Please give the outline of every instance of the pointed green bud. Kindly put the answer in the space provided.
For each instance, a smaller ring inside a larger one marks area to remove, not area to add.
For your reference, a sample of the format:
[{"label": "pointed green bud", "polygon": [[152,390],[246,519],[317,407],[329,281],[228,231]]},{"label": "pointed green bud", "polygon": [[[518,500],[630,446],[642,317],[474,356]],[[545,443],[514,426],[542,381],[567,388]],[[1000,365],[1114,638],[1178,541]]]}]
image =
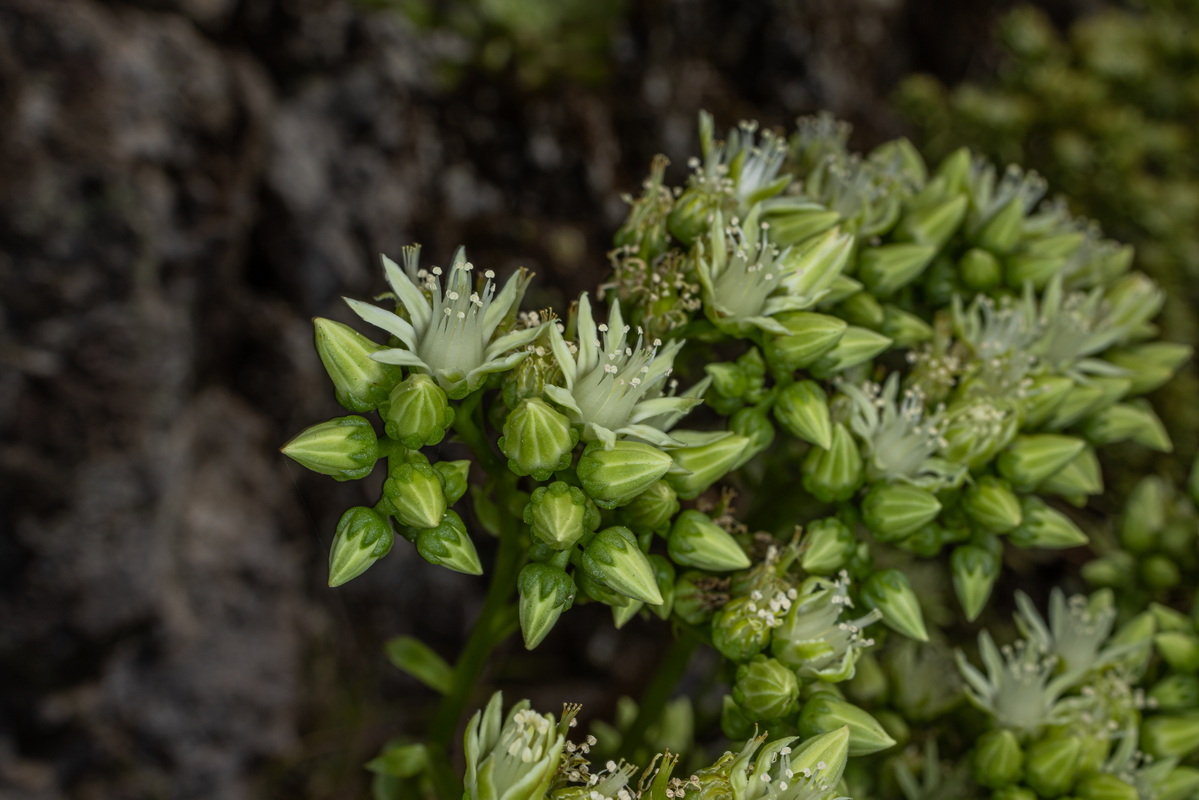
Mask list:
[{"label": "pointed green bud", "polygon": [[1082,576],[1091,586],[1113,588],[1126,586],[1135,574],[1137,565],[1135,557],[1125,551],[1115,550],[1099,558],[1093,559],[1082,565],[1081,570]]},{"label": "pointed green bud", "polygon": [[466,459],[451,461],[441,461],[432,465],[434,470],[441,480],[447,505],[454,505],[464,495],[468,487],[468,478],[471,461]]},{"label": "pointed green bud", "polygon": [[619,440],[607,451],[599,441],[588,445],[579,459],[576,471],[584,490],[601,508],[614,508],[630,502],[664,476],[674,463],[668,454],[649,444]]},{"label": "pointed green bud", "polygon": [[447,508],[447,502],[442,485],[434,469],[426,463],[414,462],[402,462],[394,465],[383,487],[384,496],[395,510],[395,516],[400,523],[407,526],[430,529],[440,525]]},{"label": "pointed green bud", "polygon": [[519,596],[519,619],[526,649],[532,650],[541,642],[554,626],[561,614],[573,605],[576,588],[573,580],[564,570],[544,564],[530,563],[523,568],[517,580]]},{"label": "pointed green bud", "polygon": [[736,364],[727,362],[720,362],[704,365],[705,372],[712,378],[711,389],[720,396],[731,399],[741,399],[749,389],[750,385],[746,375]]},{"label": "pointed green bud", "polygon": [[837,729],[809,738],[797,745],[792,745],[791,760],[791,769],[797,775],[811,774],[821,782],[829,786],[836,786],[841,779],[845,769],[850,751],[851,732],[848,724]]},{"label": "pointed green bud", "polygon": [[1046,798],[1058,797],[1070,791],[1077,778],[1077,763],[1082,743],[1076,736],[1066,736],[1054,738],[1042,739],[1030,745],[1026,755],[1025,770],[1025,783]]},{"label": "pointed green bud", "polygon": [[1005,254],[1013,249],[1021,237],[1021,226],[1025,216],[1024,201],[1022,197],[1016,196],[991,216],[973,238],[973,242],[978,246],[997,254]]},{"label": "pointed green bud", "polygon": [[997,458],[996,465],[1001,476],[1008,480],[1015,490],[1023,492],[1031,491],[1048,478],[1070,463],[1086,446],[1085,441],[1074,437],[1054,434],[1019,435]]},{"label": "pointed green bud", "polygon": [[854,237],[835,228],[808,240],[800,246],[792,248],[779,258],[780,269],[789,276],[783,280],[782,285],[791,297],[819,299],[842,272],[853,249]]},{"label": "pointed green bud", "polygon": [[886,569],[874,572],[864,583],[861,592],[862,599],[867,608],[878,609],[882,614],[882,620],[887,626],[909,638],[924,642],[929,640],[923,619],[920,604],[908,579],[904,573],[896,569]]},{"label": "pointed green bud", "polygon": [[898,243],[863,248],[858,255],[857,275],[870,293],[879,298],[885,298],[914,281],[930,263],[938,248],[931,244]]},{"label": "pointed green bud", "polygon": [[1166,524],[1166,513],[1171,492],[1165,481],[1157,475],[1150,475],[1139,481],[1129,494],[1120,523],[1119,536],[1121,545],[1133,553],[1146,553],[1156,548],[1159,534]]},{"label": "pointed green bud", "polygon": [[1152,756],[1159,758],[1184,758],[1199,750],[1199,712],[1193,711],[1189,713],[1169,715],[1156,715],[1144,720],[1141,726],[1141,741],[1143,749]]},{"label": "pointed green bud", "polygon": [[961,545],[953,550],[950,561],[952,581],[957,596],[968,621],[974,621],[984,608],[1000,572],[1000,561],[996,555],[977,545]]},{"label": "pointed green bud", "polygon": [[872,294],[863,291],[855,294],[841,302],[834,310],[837,315],[845,320],[850,324],[876,330],[881,327],[885,319],[885,312],[882,305]]},{"label": "pointed green bud", "polygon": [[1184,364],[1190,360],[1193,350],[1189,345],[1161,342],[1150,342],[1104,353],[1104,359],[1125,370],[1132,383],[1129,389],[1129,395],[1141,395],[1158,388],[1170,380]]},{"label": "pointed green bud", "polygon": [[1013,785],[1009,785],[995,791],[991,795],[991,800],[1039,800],[1039,796],[1033,791],[1025,786]]},{"label": "pointed green bud", "polygon": [[681,508],[677,493],[665,480],[659,480],[627,504],[617,509],[617,518],[620,524],[628,527],[638,534],[650,531],[664,535],[669,530],[672,520]]},{"label": "pointed green bud", "polygon": [[1067,391],[1047,422],[1047,427],[1052,430],[1061,430],[1071,426],[1085,417],[1109,407],[1125,394],[1131,385],[1131,381],[1125,378],[1107,377],[1094,377],[1086,383],[1077,383]]},{"label": "pointed green bud", "polygon": [[798,311],[778,314],[773,318],[787,329],[788,334],[770,334],[766,337],[764,351],[767,360],[775,369],[789,372],[810,366],[827,353],[839,342],[848,327],[848,323],[839,317],[807,311]]},{"label": "pointed green bud", "polygon": [[585,534],[596,530],[600,522],[599,511],[583,491],[562,481],[556,481],[546,486],[535,489],[523,513],[523,520],[530,526],[535,537],[552,549],[563,550],[570,548]]},{"label": "pointed green bud", "polygon": [[840,215],[835,211],[831,211],[816,203],[798,198],[778,198],[771,201],[762,214],[762,219],[770,225],[770,241],[781,248],[798,244],[827,231],[840,221]]},{"label": "pointed green bud", "polygon": [[973,754],[974,777],[977,783],[991,789],[998,789],[1019,780],[1024,760],[1024,754],[1014,733],[1008,729],[990,730],[979,738]]},{"label": "pointed green bud", "polygon": [[1065,466],[1042,482],[1037,488],[1038,493],[1055,494],[1069,498],[1071,497],[1103,494],[1103,483],[1101,469],[1098,459],[1093,447],[1088,445]]},{"label": "pointed green bud", "polygon": [[960,277],[966,288],[976,292],[988,292],[1003,284],[1003,267],[995,255],[984,249],[972,248],[963,255],[959,262]]},{"label": "pointed green bud", "polygon": [[1014,493],[1007,482],[994,476],[983,476],[965,490],[962,499],[962,507],[970,518],[984,529],[997,533],[1006,533],[1018,526],[1023,519],[1019,496]]},{"label": "pointed green bud", "polygon": [[787,385],[778,392],[773,410],[775,418],[792,436],[826,450],[830,448],[832,440],[832,425],[827,394],[819,384],[810,380],[804,380]]},{"label": "pointed green bud", "polygon": [[884,335],[865,328],[850,326],[834,347],[811,366],[811,371],[816,377],[824,379],[856,366],[866,363],[892,346],[892,340]]},{"label": "pointed green bud", "polygon": [[1153,637],[1156,648],[1170,668],[1177,673],[1192,673],[1199,672],[1199,638],[1192,633],[1180,631],[1164,631]]},{"label": "pointed green bud", "polygon": [[1042,375],[1034,378],[1026,394],[1024,413],[1025,428],[1037,428],[1046,423],[1074,386],[1074,381],[1068,377],[1055,375]]},{"label": "pointed green bud", "polygon": [[716,433],[682,430],[672,432],[671,436],[685,445],[681,447],[672,447],[669,454],[678,470],[672,470],[666,474],[666,480],[682,499],[693,499],[719,480],[725,477],[738,461],[749,443],[747,438],[731,432]]},{"label": "pointed green bud", "polygon": [[1199,675],[1189,674],[1171,674],[1156,683],[1149,691],[1148,696],[1156,709],[1167,712],[1178,711],[1189,711],[1199,706]]},{"label": "pointed green bud", "polygon": [[689,509],[679,514],[671,528],[667,541],[668,553],[674,562],[683,566],[692,567],[711,572],[722,572],[749,568],[752,562],[734,538],[707,515],[697,510]]},{"label": "pointed green bud", "polygon": [[441,442],[447,429],[453,422],[454,410],[449,405],[446,393],[431,376],[414,373],[393,388],[386,402],[380,404],[379,411],[384,422],[387,436],[410,449],[416,449]]},{"label": "pointed green bud", "polygon": [[630,600],[626,605],[620,606],[612,606],[611,611],[614,629],[620,630],[640,612],[646,606],[642,601]]},{"label": "pointed green bud", "polygon": [[[763,617],[758,602],[747,596],[734,598],[717,611],[712,620],[712,632],[713,646],[727,658],[735,662],[744,662],[763,651],[770,642],[772,621]],[[676,594],[676,605],[679,598]]]},{"label": "pointed green bud", "polygon": [[742,454],[731,468],[735,470],[769,447],[775,438],[775,427],[769,418],[767,404],[762,404],[739,409],[730,416],[728,426],[730,431],[746,438],[748,442]]},{"label": "pointed green bud", "polygon": [[1088,419],[1082,429],[1084,435],[1095,445],[1104,445],[1129,440],[1155,451],[1168,453],[1173,450],[1172,442],[1161,420],[1147,404],[1137,403],[1119,403],[1102,410]]},{"label": "pointed green bud", "polygon": [[862,502],[863,521],[879,541],[890,542],[902,540],[934,520],[941,511],[942,506],[933,493],[919,487],[899,482],[891,483],[879,482],[872,485]]},{"label": "pointed green bud", "polygon": [[802,464],[802,482],[805,490],[823,502],[841,502],[853,496],[863,480],[863,461],[853,437],[843,423],[836,423],[833,427],[831,447],[827,449],[813,447]]},{"label": "pointed green bud", "polygon": [[622,595],[652,605],[662,604],[663,599],[658,589],[653,568],[643,552],[636,547],[634,534],[626,528],[615,526],[599,532],[583,550],[582,567],[589,576]]},{"label": "pointed green bud", "polygon": [[1083,546],[1088,542],[1088,537],[1072,520],[1061,512],[1049,506],[1042,500],[1034,496],[1026,496],[1021,499],[1021,523],[1007,535],[1007,539],[1015,545],[1024,548],[1061,549]]},{"label": "pointed green bud", "polygon": [[391,528],[384,517],[372,509],[360,506],[348,509],[339,520],[330,553],[328,586],[333,587],[340,586],[365,572],[370,566],[389,552],[393,544],[394,536]]},{"label": "pointed green bud", "polygon": [[894,745],[895,741],[875,718],[864,710],[838,697],[830,692],[823,691],[813,694],[805,703],[798,721],[798,728],[801,736],[810,737],[848,727],[849,731],[848,756],[862,756],[882,751]]},{"label": "pointed green bud", "polygon": [[334,385],[337,402],[347,409],[358,412],[372,411],[386,400],[392,388],[402,378],[402,371],[397,367],[372,360],[370,354],[389,349],[366,338],[347,325],[324,318],[314,318],[315,345],[319,357]]},{"label": "pointed green bud", "polygon": [[503,433],[498,442],[500,449],[508,458],[508,467],[519,476],[530,475],[536,480],[541,481],[549,480],[553,472],[570,467],[573,448],[578,443],[579,433],[570,424],[566,417],[538,398],[526,398],[509,414],[504,424]]},{"label": "pointed green bud", "polygon": [[1168,776],[1154,787],[1155,793],[1155,800],[1184,800],[1195,797],[1199,787],[1199,769],[1187,766],[1177,766],[1170,772]]},{"label": "pointed green bud", "polygon": [[797,711],[800,687],[795,672],[777,660],[763,655],[757,655],[747,663],[740,664],[737,669],[732,695],[738,707],[754,719],[761,720],[776,719],[791,715]]},{"label": "pointed green bud", "polygon": [[952,193],[962,193],[966,191],[970,183],[974,156],[968,148],[962,146],[945,157],[938,166],[934,174],[934,180],[941,185],[942,196]]},{"label": "pointed green bud", "polygon": [[338,481],[355,480],[365,477],[372,471],[378,458],[378,439],[369,421],[360,416],[352,415],[330,420],[307,428],[281,448],[281,452],[310,470],[333,477]]},{"label": "pointed green bud", "polygon": [[1092,773],[1081,780],[1076,788],[1075,795],[1080,800],[1138,800],[1139,795],[1136,787],[1113,774],[1107,773]]},{"label": "pointed green bud", "polygon": [[908,211],[899,222],[894,233],[895,238],[900,241],[908,241],[931,246],[939,250],[959,228],[965,216],[968,206],[968,198],[964,195],[957,195],[940,202]]},{"label": "pointed green bud", "polygon": [[889,304],[884,306],[884,317],[880,332],[891,339],[895,347],[902,348],[911,348],[933,339],[934,331],[931,325],[918,316]]},{"label": "pointed green bud", "polygon": [[674,597],[673,610],[676,615],[689,625],[698,626],[704,625],[712,619],[716,607],[727,596],[717,592],[716,579],[709,575],[696,571],[687,571],[678,576],[674,585]]},{"label": "pointed green bud", "polygon": [[1149,609],[1154,619],[1156,632],[1172,631],[1177,632],[1187,632],[1191,630],[1192,624],[1188,615],[1168,606],[1155,602],[1150,604]]},{"label": "pointed green bud", "polygon": [[841,273],[833,282],[828,289],[828,294],[821,300],[819,307],[829,309],[858,293],[862,292],[864,288],[860,282]]},{"label": "pointed green bud", "polygon": [[476,549],[466,530],[465,525],[456,512],[447,510],[440,524],[433,528],[422,529],[419,533],[416,544],[419,554],[429,563],[468,575],[481,575],[483,571]]},{"label": "pointed green bud", "polygon": [[844,567],[856,549],[857,540],[851,529],[835,517],[828,517],[808,524],[805,529],[801,562],[803,570],[809,574],[828,576],[835,573]]},{"label": "pointed green bud", "polygon": [[662,603],[648,607],[650,611],[663,620],[668,620],[673,609],[673,603],[675,594],[676,574],[675,568],[667,558],[656,554],[652,554],[647,557],[653,569],[656,583],[663,599]]}]

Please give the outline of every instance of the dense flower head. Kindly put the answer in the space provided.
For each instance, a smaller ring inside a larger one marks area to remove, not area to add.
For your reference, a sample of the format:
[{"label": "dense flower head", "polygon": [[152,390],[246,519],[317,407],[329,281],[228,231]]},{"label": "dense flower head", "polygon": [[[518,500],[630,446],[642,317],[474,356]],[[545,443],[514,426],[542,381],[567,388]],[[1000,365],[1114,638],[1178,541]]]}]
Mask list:
[{"label": "dense flower head", "polygon": [[466,260],[463,248],[456,253],[447,276],[439,266],[426,270],[419,267],[419,246],[404,248],[404,269],[383,256],[385,275],[403,316],[347,297],[346,301],[361,318],[395,336],[404,346],[373,353],[372,359],[432,375],[451,397],[459,398],[478,388],[488,374],[506,371],[528,356],[522,348],[541,334],[538,326],[519,328],[500,334],[501,325],[518,307],[531,276],[522,269],[515,273],[497,294],[492,270],[485,270],[481,287],[476,288],[473,265]]}]

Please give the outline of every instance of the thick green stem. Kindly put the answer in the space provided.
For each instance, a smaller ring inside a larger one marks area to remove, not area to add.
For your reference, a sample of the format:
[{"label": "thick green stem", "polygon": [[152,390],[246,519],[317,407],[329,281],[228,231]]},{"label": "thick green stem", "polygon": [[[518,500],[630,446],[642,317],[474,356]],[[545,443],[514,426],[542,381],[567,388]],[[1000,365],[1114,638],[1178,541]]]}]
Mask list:
[{"label": "thick green stem", "polygon": [[637,749],[643,746],[646,732],[649,726],[660,718],[676,687],[686,671],[699,640],[695,635],[679,628],[678,634],[660,662],[657,671],[643,693],[635,719],[625,734],[621,749],[626,757],[635,758]]}]

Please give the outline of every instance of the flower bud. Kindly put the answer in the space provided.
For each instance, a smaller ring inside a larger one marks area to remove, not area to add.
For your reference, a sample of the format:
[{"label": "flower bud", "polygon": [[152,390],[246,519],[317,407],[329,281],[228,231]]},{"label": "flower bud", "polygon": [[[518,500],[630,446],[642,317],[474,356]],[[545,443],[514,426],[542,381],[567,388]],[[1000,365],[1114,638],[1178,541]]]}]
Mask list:
[{"label": "flower bud", "polygon": [[825,379],[856,366],[866,363],[889,348],[893,344],[891,339],[879,333],[865,328],[850,326],[844,333],[837,344],[811,366],[811,371],[816,377]]},{"label": "flower bud", "polygon": [[644,602],[637,600],[629,600],[628,603],[622,606],[611,606],[611,612],[613,623],[613,627],[618,630],[622,628],[638,614],[645,606]]},{"label": "flower bud", "polygon": [[446,393],[431,376],[414,372],[393,388],[386,402],[380,404],[379,412],[384,422],[387,436],[410,449],[416,449],[441,442],[447,429],[453,422],[455,412],[449,405]]},{"label": "flower bud", "polygon": [[676,578],[675,568],[667,558],[656,554],[652,554],[647,556],[654,573],[656,584],[663,599],[662,603],[648,607],[650,611],[663,620],[669,619],[672,611],[675,594]]},{"label": "flower bud", "polygon": [[1056,375],[1042,375],[1034,378],[1026,394],[1024,404],[1024,425],[1026,429],[1036,428],[1046,423],[1074,385],[1074,381],[1068,377]]},{"label": "flower bud", "polygon": [[756,720],[778,719],[794,713],[798,709],[799,685],[795,672],[775,659],[758,654],[748,662],[738,665],[732,695],[739,708]]},{"label": "flower bud", "polygon": [[801,735],[809,737],[834,731],[844,727],[849,728],[848,755],[852,757],[872,754],[886,749],[894,745],[895,741],[869,713],[827,691],[820,691],[812,695],[804,705],[798,721],[798,728]]},{"label": "flower bud", "polygon": [[1096,413],[1085,422],[1082,429],[1083,435],[1097,446],[1128,440],[1158,452],[1171,452],[1173,447],[1170,437],[1161,420],[1146,403],[1118,403]]},{"label": "flower bud", "polygon": [[838,276],[828,288],[828,294],[821,300],[821,306],[825,308],[831,308],[860,292],[864,291],[864,286],[858,281],[842,273]]},{"label": "flower bud", "polygon": [[1008,785],[992,793],[991,800],[1038,800],[1039,796],[1033,791],[1025,786],[1013,785]]},{"label": "flower bud", "polygon": [[371,508],[359,506],[348,509],[339,520],[330,553],[328,586],[333,587],[340,586],[366,571],[370,566],[389,552],[395,536],[385,518]]},{"label": "flower bud", "polygon": [[1182,574],[1177,563],[1167,556],[1160,554],[1153,554],[1140,559],[1139,570],[1141,578],[1150,588],[1165,590],[1172,589],[1180,585],[1182,580]]},{"label": "flower bud", "polygon": [[1090,585],[1098,587],[1125,587],[1133,577],[1136,571],[1137,563],[1135,557],[1125,551],[1115,550],[1099,558],[1090,560],[1081,567],[1081,575]]},{"label": "flower bud", "polygon": [[978,545],[962,545],[955,548],[950,559],[952,582],[957,596],[968,621],[974,621],[984,608],[999,574],[1000,568],[999,557]]},{"label": "flower bud", "polygon": [[447,503],[443,488],[434,469],[426,463],[416,462],[402,462],[394,465],[383,487],[384,496],[395,510],[395,516],[401,524],[417,528],[431,529],[439,526],[446,511]]},{"label": "flower bud", "polygon": [[997,533],[1005,533],[1010,531],[1022,522],[1020,499],[1011,489],[1007,482],[993,476],[985,476],[980,478],[963,493],[962,507],[970,518],[985,529]]},{"label": "flower bud", "polygon": [[627,504],[618,509],[616,515],[619,523],[631,529],[639,535],[646,532],[652,532],[664,535],[669,530],[672,520],[680,508],[677,494],[665,480],[659,480]]},{"label": "flower bud", "polygon": [[716,612],[712,620],[712,630],[713,646],[727,658],[735,662],[745,662],[765,649],[770,641],[773,619],[765,616],[766,612],[750,596],[735,597]]},{"label": "flower bud", "polygon": [[1159,710],[1167,712],[1176,711],[1188,711],[1199,706],[1199,676],[1192,674],[1171,674],[1156,683],[1149,692],[1148,696],[1154,706]]},{"label": "flower bud", "polygon": [[1155,793],[1155,800],[1183,800],[1194,797],[1196,792],[1199,788],[1199,769],[1187,766],[1177,766],[1161,781],[1154,786]]},{"label": "flower bud", "polygon": [[839,229],[832,229],[820,235],[811,238],[800,245],[792,248],[779,258],[780,267],[787,275],[782,284],[789,295],[796,298],[809,298],[814,302],[824,296],[831,285],[842,272],[854,245],[854,236],[841,233]]},{"label": "flower bud", "polygon": [[718,362],[705,365],[704,370],[712,379],[711,390],[723,398],[740,401],[750,387],[749,381],[746,375],[736,364],[727,362]]},{"label": "flower bud", "polygon": [[1082,743],[1076,736],[1065,736],[1038,740],[1028,748],[1025,762],[1026,768],[1025,783],[1036,791],[1043,797],[1057,797],[1070,791],[1077,777],[1077,763]]},{"label": "flower bud", "polygon": [[997,458],[996,465],[1001,476],[1008,480],[1016,491],[1031,491],[1044,481],[1067,465],[1085,448],[1086,444],[1083,440],[1073,437],[1054,434],[1019,435]]},{"label": "flower bud", "polygon": [[779,198],[772,201],[770,205],[763,213],[763,220],[770,223],[770,239],[777,247],[784,248],[798,244],[830,229],[840,221],[840,214],[815,203],[799,198]]},{"label": "flower bud", "polygon": [[371,360],[371,354],[388,348],[373,342],[345,324],[322,318],[314,318],[315,345],[318,355],[334,385],[337,402],[347,409],[358,412],[372,411],[386,400],[392,388],[402,377],[402,371],[397,367]]},{"label": "flower bud", "polygon": [[1136,787],[1113,774],[1107,773],[1091,773],[1080,781],[1075,791],[1075,796],[1081,800],[1138,800],[1139,795]]},{"label": "flower bud", "polygon": [[692,567],[711,572],[722,572],[748,568],[752,562],[733,537],[705,514],[697,510],[689,509],[679,514],[671,528],[667,541],[668,553],[674,562],[683,566]]},{"label": "flower bud", "polygon": [[773,411],[776,421],[794,437],[826,450],[832,446],[832,425],[827,394],[816,381],[802,380],[785,386],[777,393]]},{"label": "flower bud", "polygon": [[862,248],[858,256],[857,276],[871,294],[879,298],[885,298],[912,282],[924,271],[937,251],[937,246],[926,244],[899,243]]},{"label": "flower bud", "polygon": [[887,569],[874,572],[864,583],[861,592],[862,599],[866,607],[879,610],[882,614],[882,620],[887,626],[908,637],[920,641],[928,641],[928,636],[922,616],[920,605],[908,579],[901,571],[894,569]]},{"label": "flower bud", "polygon": [[1158,536],[1166,525],[1166,509],[1169,502],[1170,491],[1165,481],[1156,475],[1150,475],[1141,479],[1128,495],[1128,500],[1124,505],[1124,512],[1120,518],[1120,545],[1134,553],[1146,553],[1157,548]]},{"label": "flower bud", "polygon": [[849,726],[845,725],[839,728],[807,739],[801,743],[793,746],[791,756],[791,769],[797,775],[817,775],[821,783],[835,787],[842,778],[850,752],[850,743],[851,735]]},{"label": "flower bud", "polygon": [[840,302],[833,311],[836,315],[846,320],[849,324],[876,330],[880,329],[885,319],[885,312],[881,303],[871,294],[865,291],[860,291]]},{"label": "flower bud", "polygon": [[972,238],[975,245],[997,254],[1004,254],[1012,250],[1020,240],[1025,213],[1024,198],[1016,195],[991,216]]},{"label": "flower bud", "polygon": [[617,440],[611,450],[605,450],[601,443],[592,443],[585,448],[576,468],[577,474],[586,493],[602,508],[614,508],[630,502],[664,476],[674,463],[669,455],[654,446],[643,443]]},{"label": "flower bud", "polygon": [[747,438],[731,432],[721,432],[713,433],[683,430],[671,432],[672,437],[683,443],[684,447],[672,447],[669,452],[677,471],[672,470],[666,474],[666,480],[683,499],[693,499],[727,474],[742,455],[749,442]]},{"label": "flower bud", "polygon": [[974,777],[977,783],[991,789],[998,789],[1019,780],[1024,760],[1024,754],[1014,733],[1006,729],[988,731],[979,739],[973,754]]},{"label": "flower bud", "polygon": [[661,604],[664,600],[658,589],[653,568],[644,554],[635,544],[635,537],[629,529],[616,526],[608,528],[598,533],[584,549],[581,563],[584,570],[588,575],[621,595],[653,605]]},{"label": "flower bud", "polygon": [[889,304],[884,306],[884,318],[879,331],[892,340],[895,347],[902,348],[911,348],[933,339],[934,333],[933,327],[920,317],[895,306]]},{"label": "flower bud", "polygon": [[614,591],[601,582],[593,578],[584,571],[575,571],[574,576],[578,590],[581,596],[612,607],[621,607],[634,603],[629,597]]},{"label": "flower bud", "polygon": [[353,415],[333,419],[307,428],[281,448],[281,452],[310,470],[333,477],[338,481],[355,480],[365,477],[373,470],[378,457],[378,439],[369,421],[360,416]]},{"label": "flower bud", "polygon": [[1052,430],[1061,430],[1071,426],[1088,415],[1110,407],[1125,394],[1132,383],[1128,378],[1098,376],[1090,379],[1085,383],[1077,383],[1069,389],[1057,405],[1046,423],[1046,427]]},{"label": "flower bud", "polygon": [[1046,494],[1055,494],[1069,498],[1090,495],[1097,495],[1103,493],[1103,485],[1101,469],[1094,448],[1088,444],[1079,454],[1060,470],[1051,475],[1037,487],[1037,491]]},{"label": "flower bud", "polygon": [[975,292],[987,292],[1001,285],[1003,278],[1003,268],[998,259],[990,252],[984,249],[972,248],[963,255],[959,262],[960,277],[966,288]]},{"label": "flower bud", "polygon": [[573,605],[576,588],[572,579],[564,570],[544,564],[530,563],[522,569],[517,582],[519,597],[519,619],[526,649],[532,650],[541,642],[553,627],[562,613]]},{"label": "flower bud", "polygon": [[519,476],[530,475],[536,480],[547,481],[555,471],[569,467],[574,446],[578,443],[579,433],[570,424],[566,417],[538,398],[526,398],[519,403],[505,420],[503,433],[498,442],[500,449],[508,458],[508,467]]},{"label": "flower bud", "polygon": [[871,486],[862,503],[863,521],[878,540],[886,542],[899,541],[933,521],[941,511],[942,506],[933,493],[910,484],[879,482]]},{"label": "flower bud", "polygon": [[1173,672],[1180,673],[1192,673],[1199,672],[1199,638],[1192,633],[1181,631],[1164,631],[1155,636],[1154,641],[1156,648]]},{"label": "flower bud", "polygon": [[429,563],[469,575],[481,575],[483,571],[476,549],[467,532],[464,524],[456,512],[450,510],[445,512],[442,521],[436,527],[423,529],[419,532],[416,544],[419,554]]},{"label": "flower bud", "polygon": [[968,198],[964,195],[955,195],[943,201],[911,210],[902,217],[893,234],[898,241],[909,241],[932,246],[938,251],[960,226],[968,207]]},{"label": "flower bud", "polygon": [[[757,720],[753,718],[737,705],[731,694],[725,694],[722,699],[721,720],[721,729],[725,736],[732,740],[747,739],[755,735],[757,727]],[[702,793],[698,796],[703,797]]]},{"label": "flower bud", "polygon": [[1184,714],[1162,715],[1151,716],[1143,721],[1141,727],[1141,741],[1146,752],[1157,758],[1184,758],[1199,750],[1199,713],[1192,711]]},{"label": "flower bud", "polygon": [[600,523],[600,512],[581,489],[569,485],[562,481],[556,481],[546,486],[536,488],[523,512],[524,522],[531,526],[534,536],[551,548],[561,551],[570,548],[586,533],[594,531]]},{"label": "flower bud", "polygon": [[1081,546],[1088,542],[1088,537],[1077,525],[1061,512],[1049,506],[1042,500],[1034,496],[1026,496],[1021,499],[1021,523],[1006,536],[1014,545],[1024,548],[1062,549]]},{"label": "flower bud", "polygon": [[471,461],[466,459],[451,461],[441,461],[431,465],[441,480],[447,505],[452,505],[458,502],[465,493],[468,487],[468,478]]},{"label": "flower bud", "polygon": [[799,311],[778,314],[774,319],[789,331],[786,335],[771,334],[766,337],[764,350],[767,361],[777,370],[788,372],[808,367],[832,349],[841,339],[848,327],[848,323],[839,317],[811,312]]},{"label": "flower bud", "polygon": [[732,466],[732,470],[736,470],[770,446],[775,437],[775,428],[768,415],[767,404],[740,408],[729,417],[729,431],[744,437],[748,440],[742,454]]},{"label": "flower bud", "polygon": [[850,528],[833,516],[809,523],[806,527],[801,562],[803,570],[809,574],[829,576],[843,568],[854,551],[857,543],[856,538]]},{"label": "flower bud", "polygon": [[1104,358],[1119,367],[1125,370],[1132,383],[1128,393],[1135,396],[1149,392],[1163,385],[1191,358],[1192,348],[1188,345],[1163,342],[1151,342],[1106,352]]},{"label": "flower bud", "polygon": [[853,437],[843,423],[836,423],[833,427],[831,447],[827,449],[813,447],[802,464],[802,482],[805,490],[823,502],[841,502],[853,496],[863,480],[863,461]]}]

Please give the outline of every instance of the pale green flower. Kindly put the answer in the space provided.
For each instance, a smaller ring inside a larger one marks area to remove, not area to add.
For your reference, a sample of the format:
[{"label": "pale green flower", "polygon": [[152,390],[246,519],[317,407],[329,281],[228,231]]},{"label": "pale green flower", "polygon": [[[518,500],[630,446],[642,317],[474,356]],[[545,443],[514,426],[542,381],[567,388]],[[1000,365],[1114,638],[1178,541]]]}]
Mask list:
[{"label": "pale green flower", "polygon": [[1018,628],[1031,643],[1060,659],[1063,670],[1078,677],[1093,668],[1103,667],[1128,651],[1127,647],[1104,647],[1115,623],[1117,613],[1110,590],[1097,592],[1089,599],[1079,594],[1068,598],[1059,588],[1053,588],[1050,597],[1048,625],[1027,595],[1022,592],[1016,592],[1017,613],[1015,618]]},{"label": "pale green flower", "polygon": [[565,410],[572,423],[582,426],[584,440],[601,442],[609,450],[619,436],[632,436],[658,446],[681,444],[665,433],[683,413],[702,402],[701,395],[667,396],[663,390],[683,341],[674,341],[664,345],[656,338],[646,347],[639,328],[636,344],[630,342],[630,327],[624,323],[618,302],[613,304],[607,324],[595,324],[588,295],[582,294],[578,304],[576,342],[567,342],[559,325],[552,325],[549,330],[552,351],[561,369],[565,386],[545,386],[545,395]]},{"label": "pale green flower", "polygon": [[418,267],[419,246],[404,248],[404,269],[383,256],[384,273],[404,316],[346,297],[346,301],[361,318],[397,337],[404,346],[371,354],[374,360],[432,375],[451,397],[459,398],[478,388],[488,374],[509,370],[529,355],[523,348],[541,333],[541,325],[531,326],[496,335],[502,323],[520,303],[531,276],[522,269],[512,275],[497,295],[493,271],[485,270],[483,288],[476,291],[472,264],[466,260],[463,248],[458,250],[442,287],[442,269],[436,266],[427,271]]},{"label": "pale green flower", "polygon": [[843,571],[836,580],[815,577],[807,578],[798,589],[789,591],[783,621],[774,631],[772,639],[772,653],[781,661],[797,669],[800,678],[837,682],[849,679],[854,675],[856,662],[862,649],[874,645],[874,640],[863,636],[864,629],[883,617],[881,611],[875,609],[858,618],[848,619],[847,611],[854,605],[848,594],[849,581],[847,573]]},{"label": "pale green flower", "polygon": [[513,706],[501,724],[502,695],[497,691],[484,711],[476,712],[468,724],[465,739],[466,774],[464,800],[542,800],[549,789],[562,757],[569,716],[559,725],[550,714],[542,715],[532,710],[527,699]]},{"label": "pale green flower", "polygon": [[1059,659],[1037,646],[1021,641],[999,648],[985,629],[979,636],[979,648],[986,675],[968,662],[959,650],[955,655],[959,670],[967,684],[966,695],[973,705],[993,716],[1000,725],[1031,735],[1047,725],[1057,724],[1067,719],[1066,709],[1058,707],[1058,700],[1074,681],[1072,675],[1053,677]]}]

